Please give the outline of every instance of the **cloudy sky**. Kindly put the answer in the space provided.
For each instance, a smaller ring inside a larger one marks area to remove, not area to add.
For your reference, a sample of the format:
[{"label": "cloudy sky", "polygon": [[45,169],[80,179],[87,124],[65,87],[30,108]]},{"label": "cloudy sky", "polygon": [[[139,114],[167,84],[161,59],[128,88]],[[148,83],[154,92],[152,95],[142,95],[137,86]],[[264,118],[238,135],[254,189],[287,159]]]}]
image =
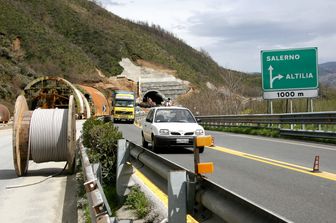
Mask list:
[{"label": "cloudy sky", "polygon": [[313,0],[196,0],[99,0],[104,8],[121,17],[136,21],[146,21],[150,24],[156,24],[171,32],[196,49],[202,48],[210,54],[214,60],[224,67],[249,72],[260,72],[260,50],[311,47],[318,47],[319,63],[331,61],[336,61],[336,0],[330,0],[317,1]]}]

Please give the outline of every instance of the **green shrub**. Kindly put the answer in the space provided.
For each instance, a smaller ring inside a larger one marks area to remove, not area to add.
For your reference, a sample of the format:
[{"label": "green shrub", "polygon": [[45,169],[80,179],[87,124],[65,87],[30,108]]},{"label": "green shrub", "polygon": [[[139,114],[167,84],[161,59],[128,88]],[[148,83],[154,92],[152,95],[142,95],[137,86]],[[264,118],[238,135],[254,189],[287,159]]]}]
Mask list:
[{"label": "green shrub", "polygon": [[130,206],[132,208],[130,209],[135,209],[136,212],[138,217],[140,218],[144,218],[150,211],[150,204],[145,195],[140,189],[139,185],[132,187],[130,192],[127,197],[126,200],[125,204]]},{"label": "green shrub", "polygon": [[91,162],[100,162],[102,166],[102,175],[104,184],[108,184],[107,185],[115,183],[116,173],[117,147],[117,141],[122,138],[122,133],[118,131],[118,127],[114,126],[112,122],[107,122],[105,123],[101,121],[92,119],[88,119],[83,126],[83,144],[89,148],[88,153]]},{"label": "green shrub", "polygon": [[92,143],[91,143],[93,140],[91,136],[90,132],[94,126],[97,126],[103,124],[103,122],[94,118],[90,118],[86,120],[83,125],[82,130],[83,141],[83,145],[88,148],[92,148]]}]

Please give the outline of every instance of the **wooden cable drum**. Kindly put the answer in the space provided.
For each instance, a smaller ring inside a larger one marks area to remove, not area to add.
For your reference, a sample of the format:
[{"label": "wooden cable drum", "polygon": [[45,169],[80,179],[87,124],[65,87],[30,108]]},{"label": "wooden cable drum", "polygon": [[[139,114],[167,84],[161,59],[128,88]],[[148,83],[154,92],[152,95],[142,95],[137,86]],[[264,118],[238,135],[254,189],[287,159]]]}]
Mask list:
[{"label": "wooden cable drum", "polygon": [[21,176],[26,174],[28,168],[29,156],[28,146],[29,136],[29,128],[30,120],[32,112],[28,110],[27,102],[24,96],[20,95],[16,100],[14,113],[13,130],[12,144],[13,148],[13,157],[14,165],[17,176]]},{"label": "wooden cable drum", "polygon": [[15,169],[18,176],[26,175],[29,157],[31,157],[33,161],[37,163],[53,161],[67,161],[68,165],[68,171],[73,174],[75,163],[75,109],[73,96],[70,96],[69,105],[69,109],[36,109],[33,111],[29,111],[24,96],[19,96],[15,108],[14,122],[13,141],[13,156]]},{"label": "wooden cable drum", "polygon": [[69,110],[68,114],[67,131],[67,144],[68,152],[67,156],[68,168],[68,173],[72,174],[74,172],[75,168],[75,158],[76,152],[75,154],[76,138],[76,125],[75,116],[76,112],[75,105],[74,96],[71,95],[69,99],[69,105],[68,110]]}]

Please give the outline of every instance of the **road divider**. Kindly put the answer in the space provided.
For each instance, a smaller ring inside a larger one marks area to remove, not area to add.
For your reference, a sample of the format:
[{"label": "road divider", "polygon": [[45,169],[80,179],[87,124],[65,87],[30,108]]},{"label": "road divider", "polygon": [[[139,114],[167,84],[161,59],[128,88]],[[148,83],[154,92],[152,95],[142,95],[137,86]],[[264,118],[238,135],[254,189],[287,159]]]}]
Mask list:
[{"label": "road divider", "polygon": [[[184,211],[198,221],[202,221],[213,218],[228,222],[290,222],[289,220],[270,211],[229,190],[214,183],[201,175],[190,171],[173,162],[162,157],[134,143],[127,140],[118,140],[117,188],[121,188],[119,196],[125,196],[126,188],[121,189],[129,184],[121,179],[125,179],[129,171],[125,166],[129,162],[136,165],[141,165],[155,173],[153,182],[160,182],[159,185],[166,185],[165,190],[174,197],[168,197],[168,219],[176,219],[177,215],[182,216],[187,216],[176,212],[176,205],[182,205]],[[185,223],[185,218],[173,222]],[[161,192],[160,196],[166,198]],[[170,201],[172,206],[169,208]],[[127,172],[123,173],[124,169]],[[177,197],[175,195],[182,195]]]},{"label": "road divider", "polygon": [[[290,136],[310,138],[320,138],[332,140],[336,139],[335,129],[333,127],[336,123],[336,111],[330,112],[316,112],[294,113],[266,114],[255,114],[233,115],[218,115],[196,116],[202,126],[213,127],[236,127],[254,129],[262,129],[277,130],[278,134],[282,136]],[[306,129],[307,125],[310,125],[311,130]],[[301,129],[295,129],[300,126],[301,126]],[[296,127],[294,130],[294,123]],[[289,125],[291,129],[288,129]],[[332,131],[328,130],[332,128]]]}]

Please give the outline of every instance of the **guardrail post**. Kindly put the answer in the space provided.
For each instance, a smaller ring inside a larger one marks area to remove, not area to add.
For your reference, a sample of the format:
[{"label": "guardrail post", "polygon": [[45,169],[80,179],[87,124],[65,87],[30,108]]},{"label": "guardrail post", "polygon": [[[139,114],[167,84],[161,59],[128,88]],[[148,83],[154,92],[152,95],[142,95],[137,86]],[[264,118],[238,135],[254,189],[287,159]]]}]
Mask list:
[{"label": "guardrail post", "polygon": [[195,173],[198,173],[198,163],[200,163],[199,148],[195,146],[194,147],[194,169]]},{"label": "guardrail post", "polygon": [[[290,113],[293,113],[293,102],[291,98],[290,101]],[[290,124],[291,126],[291,130],[295,129],[294,128],[294,124]]]},{"label": "guardrail post", "polygon": [[171,171],[169,175],[168,182],[168,222],[171,222],[186,223],[187,207],[187,193],[186,182],[187,178],[186,175],[186,171]]},{"label": "guardrail post", "polygon": [[124,200],[124,196],[128,194],[130,192],[129,187],[133,185],[130,184],[130,179],[132,174],[134,173],[133,168],[131,164],[127,162],[129,159],[129,155],[130,153],[128,144],[125,139],[119,139],[118,142],[117,163],[117,171],[116,186],[116,190],[118,197],[120,203]]},{"label": "guardrail post", "polygon": [[99,163],[96,163],[92,164],[92,166],[93,172],[99,182],[102,183],[102,171],[101,164]]},{"label": "guardrail post", "polygon": [[191,174],[188,174],[187,185],[187,210],[188,214],[192,215],[193,216],[195,212],[195,201],[196,189],[197,183],[196,176]]},{"label": "guardrail post", "polygon": [[92,167],[93,173],[97,180],[96,182],[97,186],[97,188],[99,191],[103,200],[104,204],[104,209],[107,211],[108,215],[112,215],[112,212],[108,204],[108,203],[107,199],[103,190],[102,183],[102,168],[100,163],[95,163],[91,165]]}]

